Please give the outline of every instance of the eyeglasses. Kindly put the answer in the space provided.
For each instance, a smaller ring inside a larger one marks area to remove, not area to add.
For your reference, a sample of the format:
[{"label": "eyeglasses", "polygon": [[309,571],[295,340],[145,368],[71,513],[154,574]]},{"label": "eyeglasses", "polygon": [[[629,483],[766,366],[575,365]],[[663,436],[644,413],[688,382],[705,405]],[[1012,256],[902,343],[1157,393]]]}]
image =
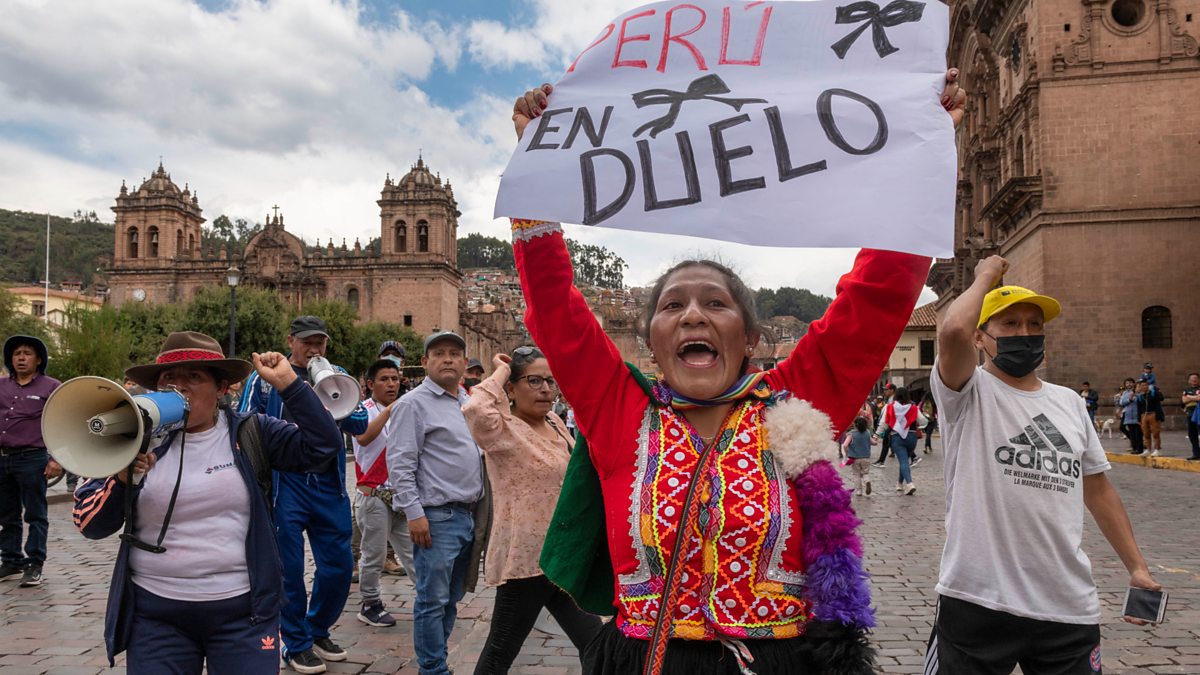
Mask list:
[{"label": "eyeglasses", "polygon": [[548,385],[550,389],[557,390],[558,386],[556,380],[552,377],[544,377],[536,375],[527,375],[516,378],[516,381],[522,380],[526,380],[531,389],[539,389],[544,384]]}]

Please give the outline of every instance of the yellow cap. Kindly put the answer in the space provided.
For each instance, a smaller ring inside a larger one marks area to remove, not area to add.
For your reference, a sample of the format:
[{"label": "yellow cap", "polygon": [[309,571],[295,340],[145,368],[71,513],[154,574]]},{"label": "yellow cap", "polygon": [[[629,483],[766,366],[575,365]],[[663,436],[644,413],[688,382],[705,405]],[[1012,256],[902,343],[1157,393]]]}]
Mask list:
[{"label": "yellow cap", "polygon": [[1021,303],[1030,303],[1038,306],[1043,310],[1044,322],[1049,322],[1061,313],[1061,307],[1058,301],[1050,297],[1037,294],[1030,290],[1022,287],[1009,285],[996,288],[986,294],[983,302],[977,327],[981,327],[989,318],[1013,305]]}]

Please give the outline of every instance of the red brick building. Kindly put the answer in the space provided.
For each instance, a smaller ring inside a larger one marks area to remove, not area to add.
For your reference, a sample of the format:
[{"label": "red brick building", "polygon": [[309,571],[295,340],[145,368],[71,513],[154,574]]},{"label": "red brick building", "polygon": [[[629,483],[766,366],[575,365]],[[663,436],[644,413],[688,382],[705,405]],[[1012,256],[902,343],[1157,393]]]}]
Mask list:
[{"label": "red brick building", "polygon": [[938,313],[972,280],[976,261],[997,252],[1012,263],[1005,282],[1031,287],[1060,299],[1064,315],[1048,327],[1047,358],[1041,377],[1071,387],[1086,379],[1105,392],[1113,391],[1124,377],[1137,376],[1144,361],[1154,362],[1160,383],[1177,404],[1188,371],[1200,370],[1200,104],[1200,0],[971,0],[952,2],[949,62],[960,67],[970,99],[966,118],[958,131],[959,175],[954,258],[937,262],[928,283],[939,294]]}]

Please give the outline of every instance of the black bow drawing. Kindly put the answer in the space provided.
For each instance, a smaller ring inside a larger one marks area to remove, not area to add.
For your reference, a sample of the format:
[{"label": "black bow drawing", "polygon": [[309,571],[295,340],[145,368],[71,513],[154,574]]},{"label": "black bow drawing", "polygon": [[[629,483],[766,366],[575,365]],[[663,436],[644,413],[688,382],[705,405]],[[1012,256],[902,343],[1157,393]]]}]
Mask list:
[{"label": "black bow drawing", "polygon": [[658,134],[671,128],[674,124],[684,102],[695,100],[710,100],[728,105],[740,112],[743,105],[750,103],[767,103],[764,99],[721,98],[713,95],[730,93],[730,89],[718,75],[710,74],[698,78],[691,82],[686,91],[679,92],[668,89],[652,89],[633,94],[632,98],[637,108],[641,108],[654,105],[670,105],[666,114],[643,125],[634,132],[634,138],[649,128],[651,138],[655,138]]},{"label": "black bow drawing", "polygon": [[868,27],[872,27],[872,38],[875,50],[881,58],[885,57],[899,50],[887,38],[885,29],[909,22],[919,21],[922,17],[925,3],[908,0],[894,0],[881,9],[876,3],[868,1],[856,2],[836,9],[836,24],[865,23],[831,46],[840,59],[844,59],[846,53],[856,40]]}]

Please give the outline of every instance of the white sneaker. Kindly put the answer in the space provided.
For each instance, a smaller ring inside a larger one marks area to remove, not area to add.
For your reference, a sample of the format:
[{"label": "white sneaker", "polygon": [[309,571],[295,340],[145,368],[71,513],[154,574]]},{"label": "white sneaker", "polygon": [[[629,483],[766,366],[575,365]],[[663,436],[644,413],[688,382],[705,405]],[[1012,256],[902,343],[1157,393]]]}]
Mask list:
[{"label": "white sneaker", "polygon": [[896,488],[895,488],[897,492],[903,492],[905,488],[904,484],[900,483],[897,483]]},{"label": "white sneaker", "polygon": [[910,496],[916,493],[916,489],[914,483],[908,483],[905,487],[904,494]]},{"label": "white sneaker", "polygon": [[1155,449],[1150,454],[1151,457],[1159,456],[1161,450]]},{"label": "white sneaker", "polygon": [[854,493],[854,496],[862,496],[864,492],[860,489],[856,489]]}]

